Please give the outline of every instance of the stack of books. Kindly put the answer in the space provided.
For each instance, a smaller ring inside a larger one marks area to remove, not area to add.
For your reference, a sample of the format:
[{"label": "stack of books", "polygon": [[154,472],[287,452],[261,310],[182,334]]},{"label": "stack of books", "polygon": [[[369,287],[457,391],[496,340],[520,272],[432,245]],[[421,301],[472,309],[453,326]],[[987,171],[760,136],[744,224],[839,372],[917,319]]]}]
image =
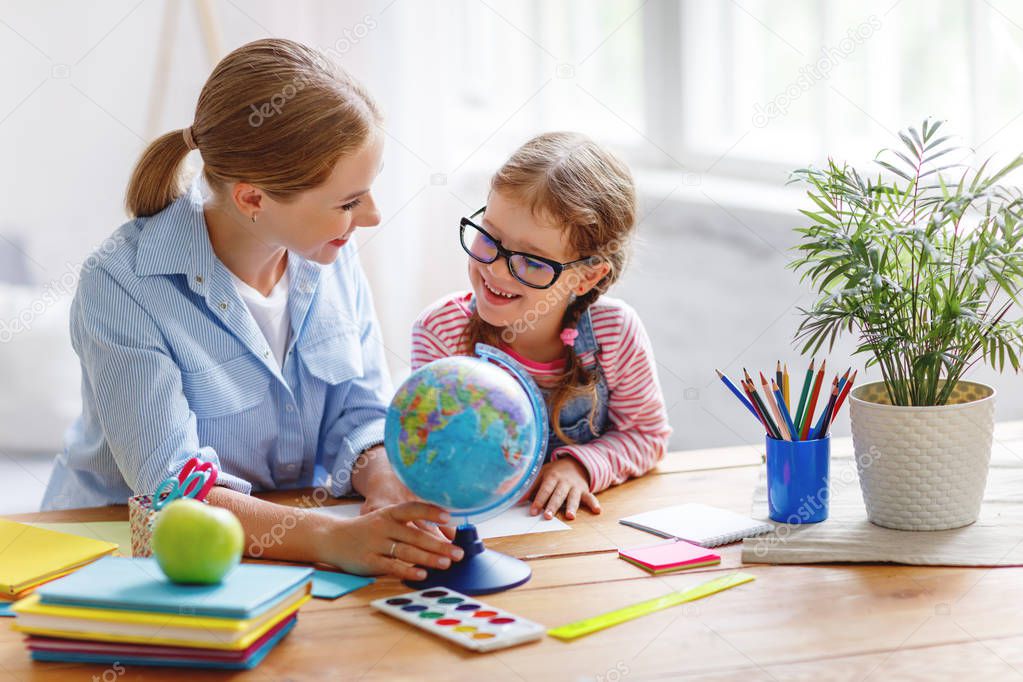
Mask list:
[{"label": "stack of books", "polygon": [[0,518],[0,599],[11,600],[24,598],[40,585],[64,575],[118,549],[117,544],[61,533],[7,520]]},{"label": "stack of books", "polygon": [[241,564],[216,585],[184,585],[170,582],[153,559],[105,557],[79,571],[40,587],[34,594],[14,604],[15,629],[27,634],[26,644],[33,660],[110,664],[229,669],[254,668],[295,625],[299,608],[311,598],[312,569],[288,566]]}]

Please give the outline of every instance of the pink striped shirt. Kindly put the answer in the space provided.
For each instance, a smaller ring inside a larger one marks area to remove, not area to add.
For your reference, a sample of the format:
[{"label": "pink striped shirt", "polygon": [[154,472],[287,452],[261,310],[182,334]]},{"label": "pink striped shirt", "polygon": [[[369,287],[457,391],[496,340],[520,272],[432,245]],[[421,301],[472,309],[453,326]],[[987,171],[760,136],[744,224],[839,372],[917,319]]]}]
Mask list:
[{"label": "pink striped shirt", "polygon": [[[641,321],[635,311],[621,300],[602,296],[590,309],[592,326],[599,348],[596,358],[605,376],[609,391],[608,414],[611,425],[603,435],[587,443],[560,447],[552,453],[552,459],[572,455],[589,473],[591,492],[597,492],[649,472],[665,453],[670,433],[663,396],[657,376],[652,348]],[[461,354],[462,334],[471,315],[469,306],[472,296],[471,292],[446,297],[428,307],[417,319],[413,327],[411,361],[413,370],[436,359]],[[523,358],[504,346],[505,350],[519,360],[541,386],[547,385],[562,371],[563,361],[536,363]]]}]

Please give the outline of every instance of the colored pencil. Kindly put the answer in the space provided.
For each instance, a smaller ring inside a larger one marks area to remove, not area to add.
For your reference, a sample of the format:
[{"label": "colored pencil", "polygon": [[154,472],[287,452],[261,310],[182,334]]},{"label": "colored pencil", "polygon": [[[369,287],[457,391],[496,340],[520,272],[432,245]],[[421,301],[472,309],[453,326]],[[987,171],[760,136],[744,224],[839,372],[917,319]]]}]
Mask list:
[{"label": "colored pencil", "polygon": [[836,404],[834,412],[837,413],[841,408],[846,397],[849,393],[859,371],[857,370],[853,372],[851,377],[840,394]]},{"label": "colored pencil", "polygon": [[773,435],[764,416],[756,402],[754,397],[749,387],[743,378],[740,382],[749,399],[751,400],[757,415],[765,431],[768,435]]},{"label": "colored pencil", "polygon": [[779,409],[784,419],[784,424],[788,431],[791,440],[798,440],[798,433],[795,428],[791,417],[785,402],[781,389],[777,386],[776,382],[772,382],[772,391],[778,403]]},{"label": "colored pencil", "polygon": [[747,383],[747,388],[755,403],[759,408],[768,426],[768,432],[773,438],[781,439],[781,435],[771,416],[770,412],[758,393],[751,379]]},{"label": "colored pencil", "polygon": [[804,418],[804,422],[801,426],[801,439],[805,440],[808,438],[814,410],[816,402],[818,398],[824,374],[826,363],[824,359],[818,371]]},{"label": "colored pencil", "polygon": [[850,373],[852,370],[850,366],[845,372],[839,379],[839,393],[843,389],[850,376]]},{"label": "colored pencil", "polygon": [[830,397],[813,431],[813,439],[821,438],[826,433],[831,413],[837,400],[838,392],[838,384],[839,380],[836,375],[833,381]]},{"label": "colored pencil", "polygon": [[750,412],[756,417],[757,417],[756,411],[754,410],[753,406],[749,401],[730,380],[730,379],[721,372],[715,369],[719,378]]},{"label": "colored pencil", "polygon": [[771,428],[772,436],[780,440],[782,439],[780,426],[775,421],[765,399],[761,397],[753,379],[745,368],[742,369],[749,388],[756,399],[761,410]]},{"label": "colored pencil", "polygon": [[791,415],[791,407],[792,407],[790,391],[790,379],[787,364],[783,366],[783,381],[782,388],[785,404]]},{"label": "colored pencil", "polygon": [[755,386],[752,380],[746,382],[747,389],[756,401],[756,405],[760,408],[760,413],[762,414],[767,425],[767,432],[771,437],[781,441],[782,439],[782,434],[774,420],[770,415],[770,411],[757,391],[756,385]]},{"label": "colored pencil", "polygon": [[757,413],[757,417],[763,425],[765,434],[770,434],[770,428],[767,424],[767,421],[753,397],[753,393],[750,393],[750,388],[746,383],[746,379],[739,379],[740,384],[742,384],[743,390],[753,406],[753,408]]},{"label": "colored pencil", "polygon": [[801,431],[802,418],[809,391],[813,378],[813,368],[814,362],[812,358],[809,368],[806,373],[804,380],[797,411],[795,417],[795,423],[797,430]]},{"label": "colored pencil", "polygon": [[754,394],[756,394],[756,390],[754,382],[752,378],[744,366],[743,369],[744,380],[748,383],[753,390]]},{"label": "colored pencil", "polygon": [[[775,378],[778,386],[783,389],[784,385],[784,378],[782,368],[780,361],[776,361],[776,367]],[[787,404],[787,398],[784,403]],[[784,396],[784,390],[783,393]]]},{"label": "colored pencil", "polygon": [[761,371],[760,376],[768,404],[779,427],[780,432],[783,440],[793,440],[785,427],[776,401],[773,396],[767,381]]},{"label": "colored pencil", "polygon": [[[851,370],[852,371],[850,366],[846,371],[841,378],[838,378],[837,389],[838,395],[841,396],[843,390],[848,381]],[[828,429],[831,422],[834,416],[834,410],[833,408],[831,414],[828,415],[828,420],[824,428]]]}]

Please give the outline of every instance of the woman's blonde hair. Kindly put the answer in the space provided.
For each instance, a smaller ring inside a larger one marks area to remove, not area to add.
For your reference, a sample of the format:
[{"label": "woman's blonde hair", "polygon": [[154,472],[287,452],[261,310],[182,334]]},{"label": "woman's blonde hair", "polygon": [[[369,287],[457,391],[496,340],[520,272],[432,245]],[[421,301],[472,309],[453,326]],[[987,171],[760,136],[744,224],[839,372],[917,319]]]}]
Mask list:
[{"label": "woman's blonde hair", "polygon": [[[160,212],[185,192],[183,162],[191,148],[198,148],[202,157],[204,177],[215,191],[235,181],[246,181],[262,189],[276,199],[284,201],[325,181],[339,159],[359,149],[371,134],[382,115],[365,89],[321,52],[293,41],[281,39],[263,39],[246,44],[224,57],[213,70],[200,94],[191,127],[166,133],[148,145],[135,166],[126,195],[126,209],[131,216],[148,216]],[[188,146],[187,135],[196,147]]]},{"label": "woman's blonde hair", "polygon": [[[567,307],[562,323],[563,328],[574,328],[587,309],[616,282],[624,268],[627,259],[628,243],[636,220],[636,197],[632,175],[624,162],[586,136],[571,132],[553,132],[540,135],[528,141],[511,156],[492,178],[491,189],[529,208],[534,216],[562,227],[567,233],[569,243],[576,253],[574,258],[591,258],[591,264],[606,262],[610,267],[608,273],[587,293],[574,299]],[[566,345],[566,362],[564,371],[549,392],[548,401],[551,422],[559,438],[568,444],[572,441],[561,430],[559,422],[560,412],[568,400],[578,395],[596,394],[597,375],[584,366],[573,347]],[[496,346],[510,332],[487,324],[476,311],[471,317],[462,338],[466,352],[472,352],[478,342]],[[563,272],[562,277],[573,276],[570,269]]]}]

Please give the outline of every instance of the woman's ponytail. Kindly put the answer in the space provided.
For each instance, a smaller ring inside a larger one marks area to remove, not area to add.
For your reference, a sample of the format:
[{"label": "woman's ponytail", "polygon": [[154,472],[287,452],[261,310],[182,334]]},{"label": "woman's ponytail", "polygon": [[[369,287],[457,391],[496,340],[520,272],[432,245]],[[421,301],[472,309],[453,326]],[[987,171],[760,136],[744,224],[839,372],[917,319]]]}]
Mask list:
[{"label": "woman's ponytail", "polygon": [[184,193],[186,186],[182,166],[190,149],[185,140],[183,129],[164,134],[151,143],[145,150],[135,165],[126,194],[125,203],[126,209],[130,217],[144,217],[153,215],[161,211]]}]

